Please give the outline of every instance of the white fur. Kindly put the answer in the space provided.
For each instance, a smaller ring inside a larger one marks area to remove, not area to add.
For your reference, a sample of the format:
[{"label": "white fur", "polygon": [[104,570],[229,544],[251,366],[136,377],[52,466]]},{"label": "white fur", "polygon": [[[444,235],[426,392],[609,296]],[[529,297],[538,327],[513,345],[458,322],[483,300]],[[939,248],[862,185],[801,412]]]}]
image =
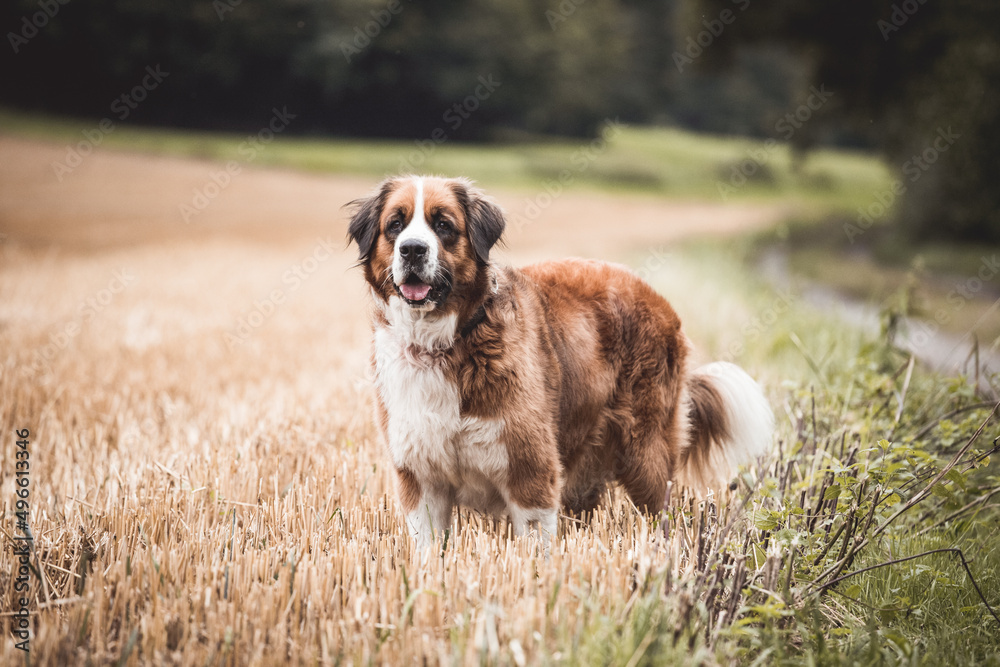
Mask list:
[{"label": "white fur", "polygon": [[695,374],[710,377],[713,385],[723,400],[731,437],[727,441],[714,444],[706,465],[702,470],[682,470],[681,481],[700,493],[707,488],[722,489],[734,475],[738,466],[754,462],[759,457],[767,454],[772,445],[774,426],[774,417],[770,406],[757,382],[737,365],[723,361],[711,363],[696,369]]},{"label": "white fur", "polygon": [[425,219],[424,208],[423,179],[419,178],[411,179],[416,188],[415,204],[413,214],[409,222],[397,238],[394,245],[394,255],[392,267],[393,279],[398,286],[408,277],[405,273],[403,260],[398,250],[403,242],[413,239],[421,241],[427,246],[428,250],[423,272],[418,274],[419,278],[428,283],[432,283],[437,275],[439,268],[439,261],[438,257],[439,245],[438,238]]},{"label": "white fur", "polygon": [[[446,350],[453,345],[457,331],[457,314],[453,313],[448,315],[432,314],[429,310],[415,308],[406,303],[400,296],[392,295],[382,310],[389,323],[388,333],[399,341],[401,345],[412,346],[422,350],[435,351]],[[378,351],[378,343],[376,339],[376,354]]]},{"label": "white fur", "polygon": [[419,548],[425,548],[450,525],[455,501],[489,512],[500,513],[505,509],[499,489],[505,488],[508,465],[506,448],[501,439],[504,424],[502,420],[461,417],[458,387],[446,377],[435,352],[450,347],[455,335],[455,316],[433,317],[409,307],[394,296],[384,310],[391,326],[378,328],[375,333],[376,385],[388,415],[387,436],[389,451],[394,464],[409,469],[422,487],[418,508],[407,515],[407,524]]},{"label": "white fur", "polygon": [[425,487],[416,509],[407,514],[406,519],[407,526],[420,551],[432,545],[435,539],[439,538],[445,531],[450,529],[453,505],[451,495],[436,487],[432,488]]},{"label": "white fur", "polygon": [[[539,537],[546,542],[550,541],[556,534],[558,508],[548,508],[526,509],[520,507],[513,502],[509,502],[509,509],[514,535],[518,536],[533,535]],[[537,532],[532,528],[537,523]]]}]

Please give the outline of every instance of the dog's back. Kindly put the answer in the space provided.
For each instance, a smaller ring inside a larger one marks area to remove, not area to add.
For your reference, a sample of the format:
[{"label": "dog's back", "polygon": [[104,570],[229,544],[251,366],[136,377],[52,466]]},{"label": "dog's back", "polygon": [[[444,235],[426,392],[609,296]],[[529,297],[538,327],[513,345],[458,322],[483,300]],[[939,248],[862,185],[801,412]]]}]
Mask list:
[{"label": "dog's back", "polygon": [[558,366],[549,372],[560,380],[558,440],[564,476],[563,505],[574,511],[593,509],[610,480],[620,481],[637,506],[655,510],[662,506],[668,481],[675,478],[700,491],[725,484],[736,465],[763,453],[770,438],[773,417],[757,384],[733,364],[714,363],[692,373],[687,370],[688,340],[681,330],[680,319],[666,300],[626,267],[602,262],[573,259],[532,265],[520,270],[538,292],[553,354]]}]

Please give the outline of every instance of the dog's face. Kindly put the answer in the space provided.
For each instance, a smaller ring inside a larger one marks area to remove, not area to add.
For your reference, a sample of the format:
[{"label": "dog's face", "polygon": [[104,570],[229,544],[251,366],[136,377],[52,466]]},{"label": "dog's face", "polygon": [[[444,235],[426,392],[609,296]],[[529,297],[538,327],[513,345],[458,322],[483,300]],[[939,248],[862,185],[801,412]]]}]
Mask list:
[{"label": "dog's face", "polygon": [[377,297],[386,302],[396,295],[411,308],[424,311],[457,311],[463,302],[476,297],[486,284],[490,250],[500,238],[505,224],[502,212],[467,180],[409,176],[385,180],[372,196],[352,202],[355,209],[348,230],[350,238],[358,245],[361,264],[365,267],[366,278]]}]

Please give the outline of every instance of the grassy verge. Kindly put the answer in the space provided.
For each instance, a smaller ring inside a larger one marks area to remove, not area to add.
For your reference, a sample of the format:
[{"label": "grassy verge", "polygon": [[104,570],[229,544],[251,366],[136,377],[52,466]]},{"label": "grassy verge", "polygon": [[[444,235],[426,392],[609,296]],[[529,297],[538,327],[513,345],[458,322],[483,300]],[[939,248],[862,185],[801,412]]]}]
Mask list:
[{"label": "grassy verge", "polygon": [[881,307],[891,303],[901,312],[923,320],[936,322],[942,329],[957,335],[974,334],[983,345],[990,346],[1000,339],[1000,317],[987,315],[1000,297],[1000,247],[940,243],[918,244],[908,240],[898,227],[883,221],[863,234],[853,237],[843,231],[849,220],[838,215],[826,215],[813,218],[802,218],[759,236],[756,241],[758,251],[778,251],[786,257],[791,276],[832,287],[851,299]]},{"label": "grassy verge", "polygon": [[[739,257],[711,248],[694,248],[672,257],[669,266],[650,277],[683,313],[696,314],[712,302],[713,321],[687,318],[692,338],[706,342],[705,358],[729,358],[754,370],[772,390],[778,419],[779,455],[745,478],[729,503],[675,502],[666,523],[691,571],[685,576],[643,583],[659,590],[649,593],[611,643],[616,658],[642,653],[647,665],[679,660],[780,664],[1000,664],[1000,596],[1000,474],[989,463],[997,448],[999,414],[989,418],[994,406],[961,380],[950,380],[925,372],[902,353],[881,341],[868,339],[801,302],[798,297],[739,282]],[[603,638],[609,633],[601,620],[588,630]],[[969,577],[957,552],[961,551],[976,582]]]},{"label": "grassy verge", "polygon": [[[847,151],[824,150],[813,153],[801,168],[794,168],[787,146],[766,147],[763,142],[737,138],[698,135],[682,131],[609,125],[604,129],[607,141],[557,140],[501,145],[489,145],[423,142],[423,149],[415,142],[336,139],[280,135],[254,152],[254,163],[322,173],[362,174],[377,178],[406,171],[467,175],[489,186],[536,190],[545,183],[569,175],[568,188],[725,200],[781,198],[796,201],[813,210],[843,209],[865,201],[871,187],[889,182],[885,165],[870,155]],[[138,127],[120,124],[101,140],[101,147],[224,161],[247,159],[250,136]],[[0,109],[0,132],[73,145],[86,139],[81,131],[96,129],[97,120],[57,118]],[[745,178],[737,173],[741,168],[751,176]]]}]

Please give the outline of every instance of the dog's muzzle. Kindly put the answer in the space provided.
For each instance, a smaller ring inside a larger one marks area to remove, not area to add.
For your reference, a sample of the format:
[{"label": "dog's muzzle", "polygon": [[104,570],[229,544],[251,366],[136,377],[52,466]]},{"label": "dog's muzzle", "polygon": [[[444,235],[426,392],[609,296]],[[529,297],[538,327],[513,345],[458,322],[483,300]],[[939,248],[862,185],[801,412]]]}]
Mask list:
[{"label": "dog's muzzle", "polygon": [[397,277],[397,287],[401,295],[412,304],[418,304],[425,301],[432,290],[432,282],[434,278],[428,265],[429,247],[425,242],[418,239],[407,239],[398,246],[397,251],[400,261],[401,275]]}]

